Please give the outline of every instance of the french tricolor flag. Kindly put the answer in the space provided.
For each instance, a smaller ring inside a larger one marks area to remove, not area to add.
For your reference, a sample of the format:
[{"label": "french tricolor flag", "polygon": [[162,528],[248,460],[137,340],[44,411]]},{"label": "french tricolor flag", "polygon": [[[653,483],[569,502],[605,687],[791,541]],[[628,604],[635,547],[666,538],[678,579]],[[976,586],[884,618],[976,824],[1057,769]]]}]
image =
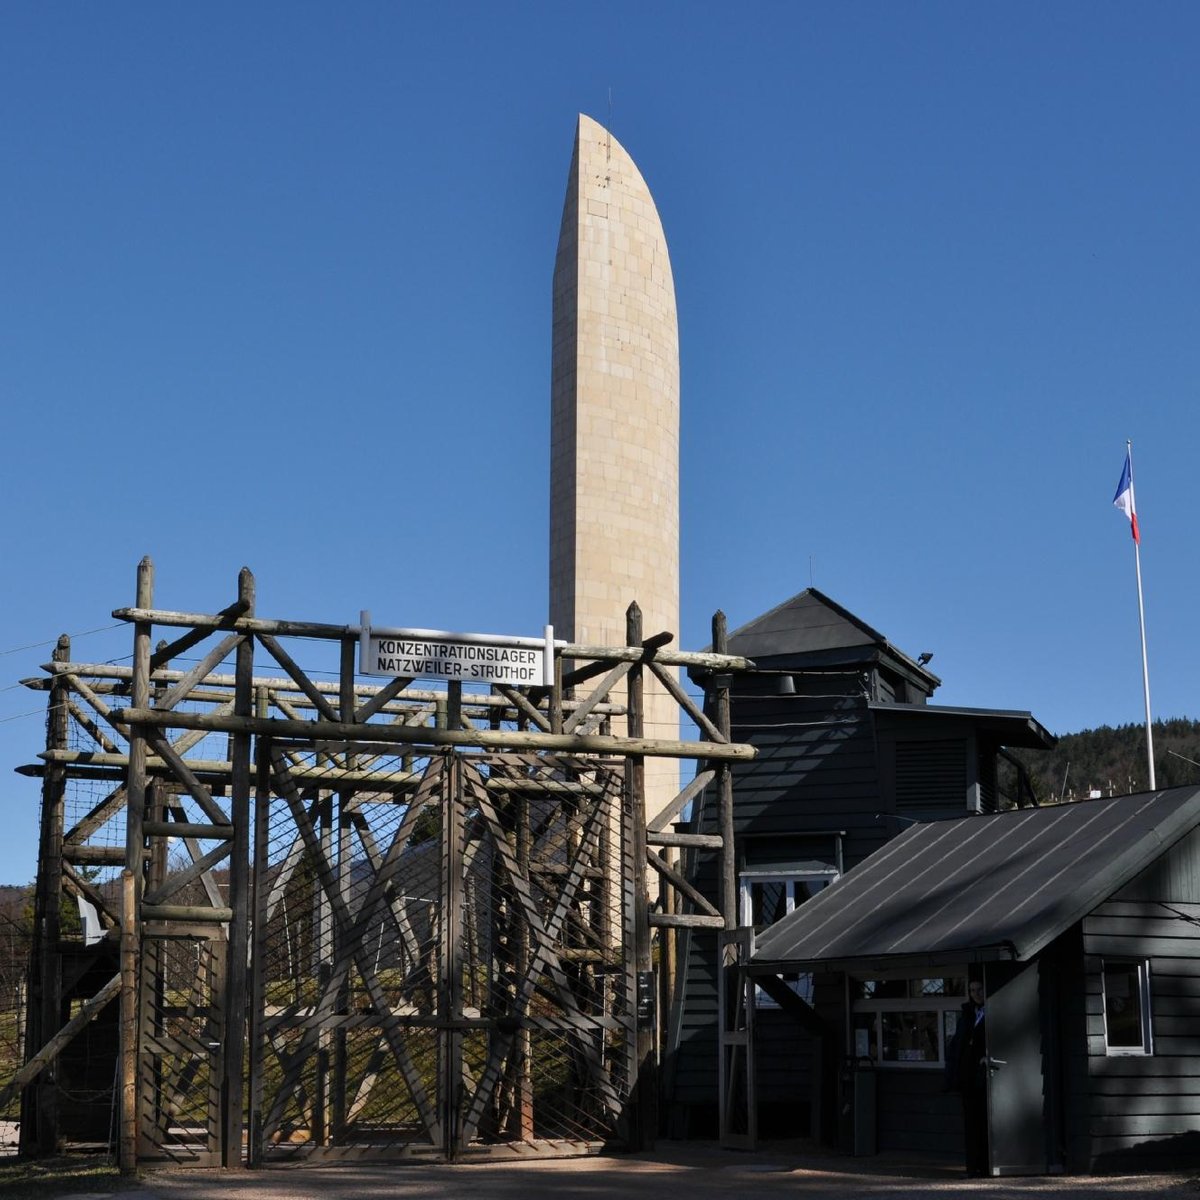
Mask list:
[{"label": "french tricolor flag", "polygon": [[1114,506],[1121,510],[1130,521],[1132,535],[1134,542],[1140,545],[1140,537],[1135,505],[1130,453],[1127,451],[1123,469],[1113,502]]}]

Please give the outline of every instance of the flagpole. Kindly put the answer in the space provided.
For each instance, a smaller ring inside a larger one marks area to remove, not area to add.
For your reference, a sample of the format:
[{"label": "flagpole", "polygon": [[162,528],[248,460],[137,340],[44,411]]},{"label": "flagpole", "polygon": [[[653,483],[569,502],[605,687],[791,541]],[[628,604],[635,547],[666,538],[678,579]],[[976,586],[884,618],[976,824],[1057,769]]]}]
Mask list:
[{"label": "flagpole", "polygon": [[[1156,791],[1156,781],[1153,748],[1151,706],[1148,671],[1142,579],[1140,564],[1140,541],[1135,538],[1134,543],[1142,663],[1149,790]],[[1127,438],[1127,453],[1130,466],[1130,486],[1135,498],[1131,450],[1131,440]],[[1136,502],[1134,498],[1134,509],[1136,512]]]}]

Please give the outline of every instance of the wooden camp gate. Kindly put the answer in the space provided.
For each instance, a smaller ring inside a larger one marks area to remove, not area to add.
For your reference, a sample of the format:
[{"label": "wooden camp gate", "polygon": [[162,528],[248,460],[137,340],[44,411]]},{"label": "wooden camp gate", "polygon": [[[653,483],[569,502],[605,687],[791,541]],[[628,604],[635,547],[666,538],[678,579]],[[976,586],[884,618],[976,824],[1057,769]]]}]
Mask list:
[{"label": "wooden camp gate", "polygon": [[[377,791],[361,797],[305,795],[282,745],[269,754],[270,798],[260,802],[255,842],[256,928],[251,944],[251,1033],[245,1065],[254,1115],[247,1150],[252,1163],[295,1156],[426,1152],[451,1157],[481,1146],[561,1151],[629,1140],[621,1124],[636,1073],[632,909],[622,824],[620,764],[522,755],[432,754],[405,800]],[[181,919],[148,926],[142,949],[139,1160],[219,1162],[226,938]],[[556,788],[569,775],[577,790],[568,806]]]},{"label": "wooden camp gate", "polygon": [[[378,687],[355,680],[358,628],[255,618],[253,577],[242,571],[236,603],[213,615],[153,609],[153,568],[141,563],[136,607],[115,612],[135,628],[132,668],[75,664],[61,643],[47,686],[71,719],[69,732],[53,722],[46,754],[40,900],[58,885],[95,903],[121,945],[121,1165],[159,1159],[233,1166],[296,1156],[568,1152],[652,1142],[657,1123],[656,1014],[651,929],[732,928],[735,918],[689,887],[675,855],[721,842],[726,897],[733,893],[732,839],[674,832],[669,823],[708,784],[731,812],[728,763],[754,752],[729,740],[727,703],[695,704],[673,678],[679,665],[721,673],[752,665],[724,654],[669,652],[667,634],[645,640],[633,605],[625,647],[565,646],[556,657],[555,686],[468,693],[458,684],[422,691],[403,678]],[[642,737],[642,677],[658,678],[701,732],[692,743]],[[643,760],[654,755],[700,759],[696,775],[647,829]],[[56,1115],[55,1077],[44,1071],[25,1093],[32,1145],[49,1141]],[[337,682],[315,681],[282,642],[310,638],[339,647]],[[42,945],[42,1019],[30,1045],[56,1031],[52,946]],[[116,783],[79,820],[63,821],[73,781]],[[256,650],[282,669],[282,677],[255,674]],[[661,881],[659,904],[650,912],[646,870]],[[185,670],[170,664],[208,642],[205,654]],[[151,650],[156,626],[183,632]]]}]

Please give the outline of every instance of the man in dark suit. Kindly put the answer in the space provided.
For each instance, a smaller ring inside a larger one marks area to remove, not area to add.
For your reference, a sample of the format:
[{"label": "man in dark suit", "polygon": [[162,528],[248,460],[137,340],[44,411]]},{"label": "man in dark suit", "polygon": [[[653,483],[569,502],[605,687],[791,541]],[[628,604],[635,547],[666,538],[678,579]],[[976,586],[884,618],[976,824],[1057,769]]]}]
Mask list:
[{"label": "man in dark suit", "polygon": [[987,1058],[984,984],[980,981],[971,981],[968,986],[968,999],[962,1006],[956,1030],[947,1055],[948,1082],[962,1096],[966,1166],[967,1175],[985,1176],[990,1174],[987,1107]]}]

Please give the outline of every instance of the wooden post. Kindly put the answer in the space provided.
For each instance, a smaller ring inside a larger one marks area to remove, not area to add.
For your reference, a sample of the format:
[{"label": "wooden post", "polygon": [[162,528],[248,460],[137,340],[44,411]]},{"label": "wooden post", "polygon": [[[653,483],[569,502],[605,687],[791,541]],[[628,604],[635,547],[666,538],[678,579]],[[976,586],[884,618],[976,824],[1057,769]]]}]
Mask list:
[{"label": "wooden post", "polygon": [[556,653],[554,663],[554,683],[548,701],[548,710],[550,722],[550,732],[557,734],[561,734],[563,730],[563,702],[564,698],[563,687],[563,657]]},{"label": "wooden post", "polygon": [[[342,1140],[347,1116],[347,1079],[350,1067],[346,1029],[340,1026],[334,1031],[332,1053],[332,1076],[329,1089],[331,1141],[336,1144]],[[340,788],[335,797],[337,837],[337,868],[338,890],[342,903],[349,909],[351,905],[353,844],[353,819],[351,812],[354,790],[352,786]],[[358,642],[357,637],[344,637],[340,644],[339,673],[339,714],[342,722],[352,724],[356,722],[355,682]],[[348,972],[339,989],[337,1012],[344,1017],[350,1013],[352,972]],[[349,933],[335,921],[333,954],[335,961],[352,951],[344,943]],[[355,770],[358,761],[353,743],[348,741],[344,756],[346,769]]]},{"label": "wooden post", "polygon": [[121,1047],[120,1080],[120,1122],[118,1156],[119,1168],[123,1174],[132,1174],[136,1168],[137,1122],[138,962],[138,941],[136,907],[136,875],[127,868],[122,873],[121,931],[120,944],[120,1043]]},{"label": "wooden post", "polygon": [[[150,849],[147,876],[147,889],[152,892],[162,885],[166,878],[169,860],[170,836],[155,835],[152,830],[168,820],[166,804],[169,793],[161,779],[153,778],[147,784],[147,802],[146,809],[151,826],[144,827],[144,833],[150,835]],[[155,648],[154,661],[160,661],[164,667],[170,661],[163,656],[168,652],[168,645],[164,639],[160,639]],[[151,682],[153,701],[156,707],[167,688],[166,682]]]},{"label": "wooden post", "polygon": [[[271,879],[269,862],[270,848],[271,758],[269,738],[259,737],[257,747],[253,866],[251,874],[253,913],[250,965],[249,1087],[247,1133],[247,1166],[262,1166],[264,1148],[262,1132],[264,1087],[263,1068],[265,1028],[267,916]],[[269,694],[264,686],[256,690],[256,709],[258,717],[266,717],[269,712]]]},{"label": "wooden post", "polygon": [[[67,767],[51,762],[43,779],[37,882],[34,907],[35,929],[34,936],[35,956],[31,971],[31,1001],[26,1033],[26,1059],[35,1053],[58,1031],[63,1022],[60,909],[62,898],[64,816]],[[24,1155],[50,1156],[56,1152],[58,1141],[58,1102],[57,1069],[53,1063],[42,1072],[24,1096],[19,1148]],[[69,741],[68,680],[63,674],[54,676],[49,695],[46,745],[48,750],[66,750]],[[57,664],[71,661],[70,637],[61,635],[52,655]]]},{"label": "wooden post", "polygon": [[[251,736],[243,732],[232,734],[231,761],[230,816],[233,828],[229,861],[229,906],[233,915],[229,925],[225,982],[221,1093],[221,1162],[224,1167],[241,1166],[245,1107],[245,1081],[244,1060],[248,990],[248,949],[251,917],[249,864],[250,842]],[[247,717],[254,715],[253,637],[245,634],[236,646],[234,708],[236,715]],[[238,582],[238,606],[246,615],[254,616],[255,580],[248,568],[241,569]]]},{"label": "wooden post", "polygon": [[438,1000],[440,1017],[446,1024],[441,1044],[441,1104],[445,1134],[445,1151],[450,1162],[456,1160],[464,1148],[461,1096],[463,1084],[463,1038],[461,1027],[463,1008],[461,927],[463,920],[463,844],[464,832],[461,766],[455,754],[449,753],[443,778],[442,811],[442,900]]},{"label": "wooden post", "polygon": [[[508,1132],[522,1141],[532,1142],[535,1136],[531,1030],[524,1026],[515,1033],[511,1052],[515,1060],[511,1073],[513,1081],[513,1104]],[[520,873],[525,879],[532,880],[531,864],[533,841],[528,794],[518,793],[512,797],[515,816],[516,859]],[[515,938],[515,976],[518,981],[524,981],[532,966],[530,927],[520,919]]]},{"label": "wooden post", "polygon": [[120,983],[120,975],[112,977],[98,992],[85,1001],[79,1010],[54,1036],[49,1042],[30,1057],[8,1084],[0,1089],[0,1111],[5,1107],[14,1094],[48,1068],[56,1059],[59,1054],[82,1029],[94,1019],[101,1009],[117,996]]},{"label": "wooden post", "polygon": [[[119,1165],[124,1175],[135,1171],[138,1124],[139,992],[139,912],[144,864],[143,854],[147,785],[147,749],[145,739],[136,727],[130,727],[127,784],[125,872],[123,882],[121,956],[122,964],[121,1011],[120,1019],[121,1041],[120,1081],[121,1085]],[[144,620],[135,622],[131,688],[131,706],[142,708],[149,706],[151,685],[150,670],[152,623]],[[149,610],[153,604],[154,566],[148,555],[140,561],[137,572],[137,607]]]},{"label": "wooden post", "polygon": [[[663,928],[659,932],[660,955],[658,989],[658,1052],[660,1064],[664,1062],[669,1051],[668,1036],[678,970],[678,948],[680,932],[674,929]],[[659,875],[659,894],[661,911],[669,916],[677,913],[676,889],[670,885],[666,878]],[[662,854],[669,864],[682,872],[682,857],[677,849],[665,849]]]},{"label": "wooden post", "polygon": [[[733,803],[733,784],[729,764],[723,761],[717,764],[717,776],[719,831],[722,838],[722,848],[720,857],[721,879],[721,897],[720,906],[727,931],[738,927],[738,895]],[[713,681],[715,724],[726,740],[730,742],[730,683],[728,674],[715,676]],[[719,610],[712,619],[712,646],[714,654],[725,655],[727,646],[727,626],[725,614]]]},{"label": "wooden post", "polygon": [[[629,800],[629,835],[632,863],[632,895],[635,966],[636,1053],[637,1075],[635,1117],[631,1131],[633,1147],[640,1150],[652,1148],[656,1140],[658,1117],[658,1088],[654,1002],[655,997],[647,888],[647,857],[644,755],[631,755],[626,760],[626,781]],[[627,676],[628,736],[642,739],[644,732],[644,692],[643,669],[640,663],[634,663]],[[627,608],[627,645],[641,647],[643,638],[641,610],[635,601]]]}]

